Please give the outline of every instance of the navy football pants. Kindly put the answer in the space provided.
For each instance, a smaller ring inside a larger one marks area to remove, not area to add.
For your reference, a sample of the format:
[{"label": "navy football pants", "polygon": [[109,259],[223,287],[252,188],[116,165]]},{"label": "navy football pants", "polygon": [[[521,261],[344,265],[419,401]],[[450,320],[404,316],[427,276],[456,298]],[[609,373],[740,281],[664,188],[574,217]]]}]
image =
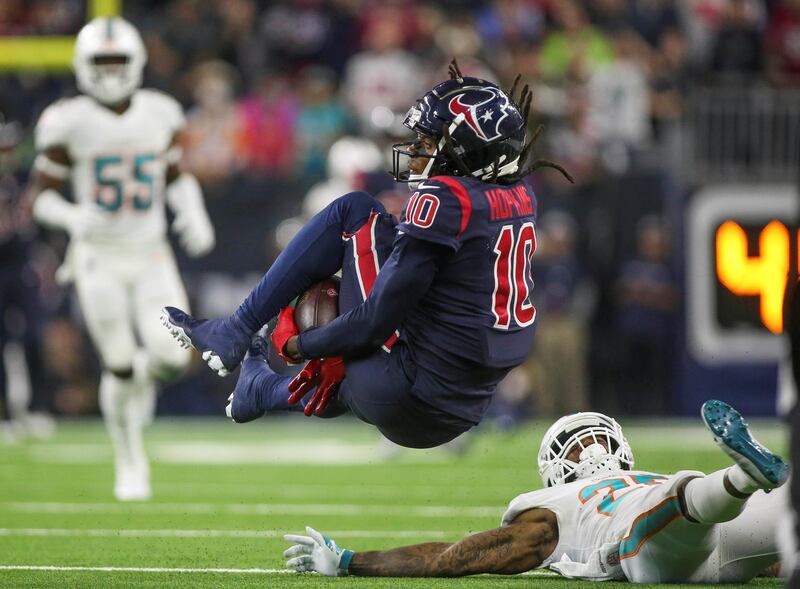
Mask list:
[{"label": "navy football pants", "polygon": [[[342,273],[338,311],[345,313],[362,302],[371,290],[380,267],[390,255],[396,232],[394,218],[386,212],[383,205],[365,193],[351,193],[336,200],[312,219],[282,253],[248,300],[257,297],[258,308],[273,312],[269,304],[273,299],[279,305],[307,289],[312,283],[328,277],[341,267]],[[405,342],[397,340],[396,333],[377,351],[365,358],[346,362],[346,377],[339,390],[337,403],[330,406],[324,417],[334,417],[349,410],[360,419],[377,427],[385,437],[400,445],[415,448],[429,448],[448,442],[470,428],[472,423],[438,410],[410,393],[413,382],[413,366]],[[253,379],[252,387],[257,385],[266,411],[303,409],[287,405],[289,378],[276,375],[265,365],[263,378]],[[263,315],[258,322],[267,323]]]}]

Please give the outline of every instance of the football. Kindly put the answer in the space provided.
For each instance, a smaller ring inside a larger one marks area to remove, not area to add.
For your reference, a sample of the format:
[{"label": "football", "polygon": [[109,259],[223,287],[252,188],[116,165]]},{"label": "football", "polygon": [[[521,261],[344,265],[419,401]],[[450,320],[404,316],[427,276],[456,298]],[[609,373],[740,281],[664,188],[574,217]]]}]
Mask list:
[{"label": "football", "polygon": [[338,316],[339,312],[338,302],[340,279],[334,276],[323,280],[311,286],[299,299],[295,308],[294,319],[299,332],[305,331],[309,329],[326,325]]}]

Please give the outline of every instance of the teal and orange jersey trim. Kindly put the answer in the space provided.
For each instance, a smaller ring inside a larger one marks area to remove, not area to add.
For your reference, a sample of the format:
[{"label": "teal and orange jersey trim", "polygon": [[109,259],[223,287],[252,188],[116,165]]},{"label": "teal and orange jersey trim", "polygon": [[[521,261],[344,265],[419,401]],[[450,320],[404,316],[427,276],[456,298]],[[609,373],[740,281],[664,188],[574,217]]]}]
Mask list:
[{"label": "teal and orange jersey trim", "polygon": [[581,503],[585,503],[604,490],[608,491],[596,507],[598,514],[606,516],[612,516],[618,505],[628,495],[615,495],[616,491],[631,490],[645,486],[659,484],[666,480],[666,476],[651,474],[633,474],[620,477],[605,479],[582,488],[579,492],[579,499]]},{"label": "teal and orange jersey trim", "polygon": [[676,495],[667,498],[651,509],[639,515],[632,523],[629,534],[620,543],[619,556],[620,560],[636,556],[645,542],[663,529],[682,514],[678,497]]}]

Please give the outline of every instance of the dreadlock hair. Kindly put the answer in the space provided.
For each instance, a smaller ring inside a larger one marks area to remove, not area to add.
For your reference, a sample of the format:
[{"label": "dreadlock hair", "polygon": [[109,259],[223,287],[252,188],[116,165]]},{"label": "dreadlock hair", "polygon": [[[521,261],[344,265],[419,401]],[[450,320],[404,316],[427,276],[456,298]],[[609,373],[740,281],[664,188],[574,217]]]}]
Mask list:
[{"label": "dreadlock hair", "polygon": [[[574,178],[563,166],[550,160],[538,158],[525,167],[525,163],[532,152],[532,148],[534,144],[544,130],[544,125],[538,125],[531,138],[520,153],[519,159],[520,163],[518,172],[507,179],[514,182],[526,177],[538,169],[545,167],[556,169],[571,183],[575,183]],[[521,113],[526,126],[527,126],[533,94],[527,82],[523,87],[518,98],[513,98],[521,78],[519,73],[515,78],[508,93],[509,98]],[[497,179],[499,162],[495,162],[495,172],[493,180]]]},{"label": "dreadlock hair", "polygon": [[456,58],[453,58],[449,65],[448,70],[449,75],[451,80],[456,80],[463,81],[463,75],[457,62]]},{"label": "dreadlock hair", "polygon": [[[544,159],[535,159],[529,166],[523,167],[532,152],[533,145],[544,130],[544,125],[539,125],[528,142],[520,152],[518,172],[510,176],[498,178],[500,167],[499,157],[493,163],[493,174],[490,181],[495,184],[499,179],[504,183],[511,183],[516,182],[528,176],[538,169],[545,167],[556,169],[571,183],[575,183],[574,178],[564,167],[557,163]],[[516,106],[522,115],[525,127],[527,125],[533,94],[528,84],[524,85],[518,98],[513,98],[521,79],[520,73],[515,78],[510,89],[507,94],[512,103]],[[463,160],[456,152],[447,127],[443,131],[444,146],[448,156],[454,161],[463,175],[469,176],[470,172]],[[448,66],[448,72],[452,80],[463,81],[463,75],[455,57]]]}]

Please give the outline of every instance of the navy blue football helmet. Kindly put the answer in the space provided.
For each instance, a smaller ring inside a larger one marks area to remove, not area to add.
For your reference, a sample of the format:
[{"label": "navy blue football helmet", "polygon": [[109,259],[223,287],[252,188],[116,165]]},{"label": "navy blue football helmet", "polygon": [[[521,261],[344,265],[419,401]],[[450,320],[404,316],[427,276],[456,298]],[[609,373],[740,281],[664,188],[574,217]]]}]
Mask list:
[{"label": "navy blue football helmet", "polygon": [[[526,121],[517,105],[497,85],[478,78],[460,76],[439,84],[424,95],[407,113],[404,125],[413,131],[434,140],[438,146],[433,154],[420,153],[418,142],[401,143],[393,146],[393,176],[397,181],[416,182],[435,175],[469,176],[485,180],[500,178],[518,173],[521,164],[520,157],[526,138]],[[414,174],[409,169],[401,170],[401,157],[429,157],[429,162],[422,174]]]}]

